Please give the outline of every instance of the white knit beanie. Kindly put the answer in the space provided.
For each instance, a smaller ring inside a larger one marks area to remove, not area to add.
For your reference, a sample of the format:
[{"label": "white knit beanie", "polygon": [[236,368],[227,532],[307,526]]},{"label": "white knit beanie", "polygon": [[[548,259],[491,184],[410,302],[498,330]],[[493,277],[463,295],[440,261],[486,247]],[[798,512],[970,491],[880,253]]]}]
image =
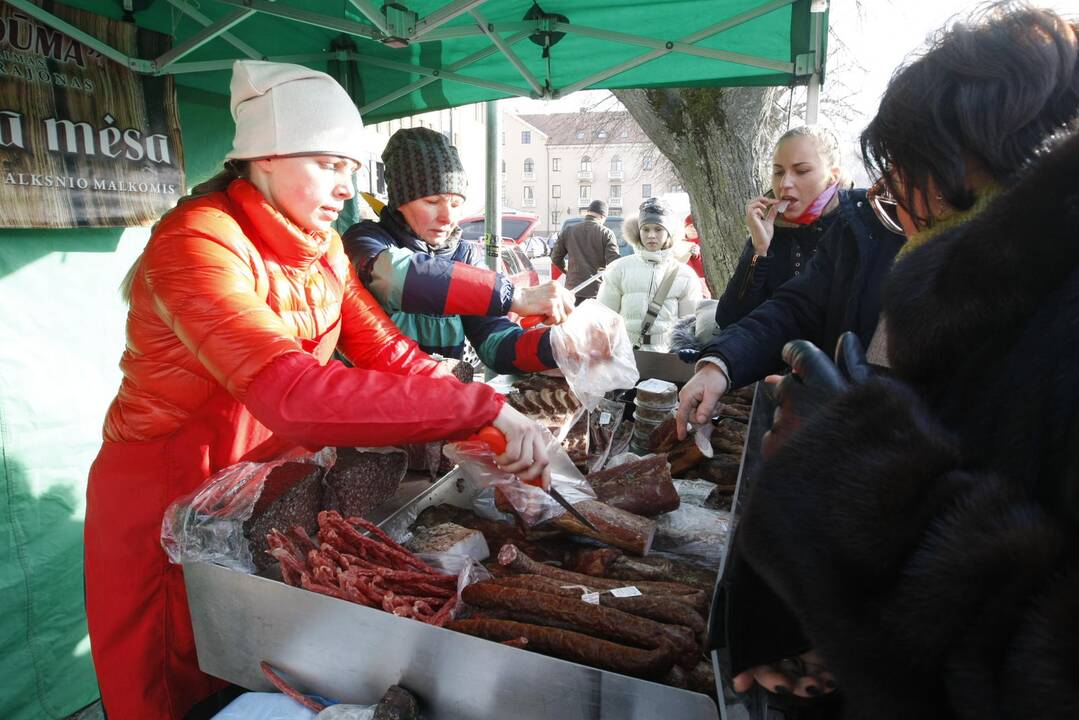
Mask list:
[{"label": "white knit beanie", "polygon": [[264,61],[242,60],[234,63],[231,84],[231,110],[236,126],[233,149],[225,156],[229,159],[246,159],[307,154],[323,154],[345,157],[361,162],[364,155],[361,117],[354,103],[342,86],[329,75],[300,65]]}]

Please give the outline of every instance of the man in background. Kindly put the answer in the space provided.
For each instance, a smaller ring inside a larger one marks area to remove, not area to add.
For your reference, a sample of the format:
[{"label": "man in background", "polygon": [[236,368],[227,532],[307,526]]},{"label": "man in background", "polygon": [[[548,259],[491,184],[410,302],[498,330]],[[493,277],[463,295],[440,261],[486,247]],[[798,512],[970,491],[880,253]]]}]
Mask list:
[{"label": "man in background", "polygon": [[[620,257],[617,242],[613,232],[603,224],[607,214],[607,204],[601,200],[595,200],[590,203],[583,221],[566,229],[559,237],[551,255],[551,262],[566,275],[566,288],[574,288]],[[576,293],[577,305],[586,299],[596,297],[599,282],[590,284]]]}]

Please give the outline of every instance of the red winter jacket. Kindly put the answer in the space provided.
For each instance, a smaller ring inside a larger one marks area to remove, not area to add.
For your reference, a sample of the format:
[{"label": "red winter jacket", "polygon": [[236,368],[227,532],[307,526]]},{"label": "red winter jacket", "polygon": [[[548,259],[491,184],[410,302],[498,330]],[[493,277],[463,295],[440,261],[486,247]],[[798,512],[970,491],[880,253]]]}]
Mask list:
[{"label": "red winter jacket", "polygon": [[[276,211],[250,182],[238,179],[224,191],[186,202],[159,223],[141,259],[132,294],[127,330],[128,344],[121,361],[124,378],[104,424],[106,441],[144,441],[175,431],[222,386],[272,430],[301,445],[378,445],[458,437],[491,421],[501,408],[502,398],[482,384],[464,385],[449,377],[409,339],[402,335],[354,275],[336,232],[305,234]],[[332,362],[325,367],[304,350],[331,331],[339,334],[336,347],[357,367],[353,370]]]}]

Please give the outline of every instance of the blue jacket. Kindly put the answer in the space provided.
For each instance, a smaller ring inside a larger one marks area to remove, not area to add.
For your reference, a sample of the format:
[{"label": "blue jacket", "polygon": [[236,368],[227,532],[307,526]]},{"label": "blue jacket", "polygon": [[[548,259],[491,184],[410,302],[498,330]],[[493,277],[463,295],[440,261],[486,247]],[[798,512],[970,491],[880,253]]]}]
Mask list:
[{"label": "blue jacket", "polygon": [[734,324],[724,328],[717,338],[703,348],[701,356],[719,356],[726,363],[733,388],[741,387],[782,369],[781,351],[784,344],[792,339],[808,339],[831,356],[840,333],[853,330],[867,348],[876,328],[881,307],[881,287],[895,256],[905,241],[905,237],[889,232],[883,227],[866,200],[864,190],[851,190],[840,204],[839,215],[821,240],[816,252],[803,273],[794,277],[777,289],[771,299]]},{"label": "blue jacket", "polygon": [[471,343],[484,364],[497,373],[533,372],[556,367],[551,350],[548,328],[542,327],[527,331],[505,317],[511,306],[514,287],[505,276],[486,269],[482,247],[475,243],[458,241],[456,237],[434,249],[414,234],[398,211],[384,208],[378,222],[366,220],[351,227],[343,237],[344,246],[361,282],[368,288],[401,330],[416,341],[424,351],[452,358],[462,357],[465,338]]}]

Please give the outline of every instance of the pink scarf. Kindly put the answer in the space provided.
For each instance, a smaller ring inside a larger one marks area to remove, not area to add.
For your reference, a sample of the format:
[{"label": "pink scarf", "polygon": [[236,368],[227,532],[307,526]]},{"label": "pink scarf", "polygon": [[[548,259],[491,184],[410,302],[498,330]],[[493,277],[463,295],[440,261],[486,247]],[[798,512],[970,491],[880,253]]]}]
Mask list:
[{"label": "pink scarf", "polygon": [[788,221],[800,225],[807,225],[812,223],[819,218],[830,201],[832,200],[839,188],[838,183],[833,183],[824,190],[807,208],[802,215],[795,219]]}]

